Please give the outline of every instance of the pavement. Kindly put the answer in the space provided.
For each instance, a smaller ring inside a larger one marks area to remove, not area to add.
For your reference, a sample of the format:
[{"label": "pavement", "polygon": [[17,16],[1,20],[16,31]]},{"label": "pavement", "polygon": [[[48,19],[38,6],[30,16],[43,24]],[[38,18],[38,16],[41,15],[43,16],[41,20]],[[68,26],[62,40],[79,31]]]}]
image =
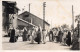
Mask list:
[{"label": "pavement", "polygon": [[70,50],[70,47],[68,46],[63,46],[62,44],[53,42],[49,42],[48,37],[47,37],[46,41],[47,39],[46,44],[42,44],[41,42],[41,44],[37,44],[37,42],[33,42],[35,43],[33,44],[32,45],[30,41],[26,41],[24,42],[22,41],[22,37],[19,37],[18,41],[14,43],[10,43],[9,40],[11,38],[7,37],[2,37],[2,46],[3,50]]}]

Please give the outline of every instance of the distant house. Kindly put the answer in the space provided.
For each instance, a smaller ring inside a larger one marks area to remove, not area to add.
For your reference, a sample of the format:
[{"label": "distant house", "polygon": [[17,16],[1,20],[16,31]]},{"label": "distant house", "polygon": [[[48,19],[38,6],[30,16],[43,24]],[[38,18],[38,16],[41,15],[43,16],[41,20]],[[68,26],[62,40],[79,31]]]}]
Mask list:
[{"label": "distant house", "polygon": [[27,27],[27,29],[31,29],[34,25],[35,27],[35,25],[31,23],[20,18],[17,18],[17,25],[18,29],[22,30],[24,27]]},{"label": "distant house", "polygon": [[[33,14],[30,13],[26,11],[22,13],[18,16],[19,18],[24,20],[30,23],[36,25],[34,26],[39,26],[40,25],[43,29],[43,20],[42,19],[38,17]],[[45,22],[45,29],[48,30],[49,30],[50,23],[49,25],[49,23],[45,21],[44,24]],[[18,21],[18,25],[21,25],[19,23]],[[26,26],[29,27],[31,26]]]}]

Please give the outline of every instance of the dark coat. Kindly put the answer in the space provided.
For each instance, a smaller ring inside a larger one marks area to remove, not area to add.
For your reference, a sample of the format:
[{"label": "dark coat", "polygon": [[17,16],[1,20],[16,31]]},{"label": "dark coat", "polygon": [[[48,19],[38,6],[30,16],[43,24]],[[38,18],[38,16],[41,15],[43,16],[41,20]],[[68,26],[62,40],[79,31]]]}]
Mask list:
[{"label": "dark coat", "polygon": [[15,35],[15,29],[12,29],[11,32],[10,38],[9,42],[16,42]]},{"label": "dark coat", "polygon": [[22,36],[23,40],[23,41],[27,41],[27,35],[28,33],[25,29]]},{"label": "dark coat", "polygon": [[61,42],[62,42],[62,31],[59,31],[58,36],[58,41]]},{"label": "dark coat", "polygon": [[[55,40],[53,38],[53,32],[51,30],[49,33],[49,40],[51,41]],[[52,35],[52,39],[51,37]]]},{"label": "dark coat", "polygon": [[40,41],[41,43],[41,33],[39,29],[36,34],[37,36],[35,39],[35,41],[39,43]]},{"label": "dark coat", "polygon": [[66,43],[69,47],[71,44],[71,32],[68,32],[68,35],[66,36],[67,40],[66,39]]}]

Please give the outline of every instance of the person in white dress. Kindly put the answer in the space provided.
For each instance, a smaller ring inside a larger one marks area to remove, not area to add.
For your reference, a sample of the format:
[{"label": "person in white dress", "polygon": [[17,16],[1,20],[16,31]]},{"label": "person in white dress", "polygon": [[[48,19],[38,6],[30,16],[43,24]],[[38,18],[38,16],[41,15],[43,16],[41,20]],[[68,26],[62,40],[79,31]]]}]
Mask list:
[{"label": "person in white dress", "polygon": [[47,32],[44,28],[44,30],[42,30],[42,43],[45,44],[46,42],[46,38]]},{"label": "person in white dress", "polygon": [[66,41],[67,31],[65,29],[63,34],[62,41],[65,46],[66,45]]},{"label": "person in white dress", "polygon": [[35,28],[33,26],[31,36],[31,42],[33,45],[34,41],[34,37],[35,33]]}]

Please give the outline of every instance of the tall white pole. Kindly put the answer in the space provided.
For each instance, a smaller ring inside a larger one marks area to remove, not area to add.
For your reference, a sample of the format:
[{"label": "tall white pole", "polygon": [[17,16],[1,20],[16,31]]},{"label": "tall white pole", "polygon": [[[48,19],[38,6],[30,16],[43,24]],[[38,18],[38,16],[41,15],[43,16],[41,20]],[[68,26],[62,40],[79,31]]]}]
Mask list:
[{"label": "tall white pole", "polygon": [[30,6],[31,4],[29,2],[29,14],[30,12]]},{"label": "tall white pole", "polygon": [[72,6],[72,24],[73,36],[74,34],[74,16],[73,5]]},{"label": "tall white pole", "polygon": [[31,24],[32,22],[32,18],[30,16],[30,10],[31,4],[29,2],[29,14]]},{"label": "tall white pole", "polygon": [[43,2],[43,31],[45,28],[45,9],[46,5],[45,7],[46,3],[47,2]]}]

